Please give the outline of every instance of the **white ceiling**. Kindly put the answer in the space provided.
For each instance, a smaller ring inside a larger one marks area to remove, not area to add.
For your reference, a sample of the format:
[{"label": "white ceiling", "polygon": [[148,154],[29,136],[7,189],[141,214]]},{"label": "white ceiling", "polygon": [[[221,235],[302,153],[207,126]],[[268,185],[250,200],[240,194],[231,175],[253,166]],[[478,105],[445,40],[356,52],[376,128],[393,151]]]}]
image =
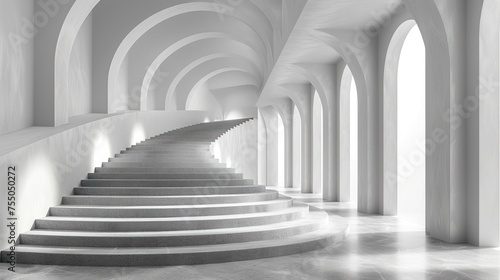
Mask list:
[{"label": "white ceiling", "polygon": [[400,0],[309,0],[304,9],[293,31],[269,77],[260,97],[259,104],[263,105],[273,99],[286,97],[286,90],[283,89],[283,85],[309,83],[305,77],[296,71],[294,65],[299,64],[336,64],[341,58],[337,52],[322,42],[313,38],[311,34],[319,30],[329,30],[350,31],[362,29],[371,21],[375,19],[375,11],[384,11],[391,3],[401,4]]}]

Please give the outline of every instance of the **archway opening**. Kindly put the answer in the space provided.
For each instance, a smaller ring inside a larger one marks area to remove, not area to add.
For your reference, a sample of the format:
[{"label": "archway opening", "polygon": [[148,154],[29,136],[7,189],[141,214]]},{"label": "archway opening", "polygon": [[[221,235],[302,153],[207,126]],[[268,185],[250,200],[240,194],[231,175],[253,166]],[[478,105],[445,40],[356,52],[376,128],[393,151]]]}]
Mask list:
[{"label": "archway opening", "polygon": [[340,89],[339,104],[339,159],[341,163],[339,167],[339,191],[338,196],[340,202],[345,202],[350,203],[353,208],[357,208],[358,198],[358,110],[358,96],[356,83],[351,71],[347,65],[341,65],[342,73],[339,82]]},{"label": "archway opening", "polygon": [[406,220],[419,225],[425,226],[425,162],[426,158],[425,147],[425,46],[419,28],[415,25],[408,34],[403,44],[399,60],[397,86],[397,135],[398,139],[397,143],[398,164],[397,168],[398,172],[398,216]]},{"label": "archway opening", "polygon": [[349,96],[349,106],[350,110],[349,117],[349,125],[350,129],[349,133],[350,143],[349,153],[350,161],[349,183],[350,197],[350,203],[355,207],[358,203],[358,98],[357,87],[354,78],[351,78],[351,82]]},{"label": "archway opening", "polygon": [[316,90],[313,99],[313,193],[317,194],[321,194],[323,190],[323,167],[324,163],[323,150],[323,109],[321,100],[317,91]]},{"label": "archway opening", "polygon": [[293,185],[294,189],[301,189],[301,168],[302,164],[301,159],[301,117],[297,106],[294,106],[293,117],[293,174]]},{"label": "archway opening", "polygon": [[285,187],[285,133],[283,120],[280,114],[278,112],[278,187],[283,188]]}]

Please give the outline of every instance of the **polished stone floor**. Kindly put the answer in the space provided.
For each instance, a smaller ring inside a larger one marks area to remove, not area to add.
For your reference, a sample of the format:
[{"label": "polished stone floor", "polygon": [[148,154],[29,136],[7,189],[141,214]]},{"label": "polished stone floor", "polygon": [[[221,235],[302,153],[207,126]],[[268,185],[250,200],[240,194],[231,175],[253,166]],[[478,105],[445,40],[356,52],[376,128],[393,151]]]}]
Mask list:
[{"label": "polished stone floor", "polygon": [[345,242],[319,251],[277,258],[221,264],[152,268],[99,268],[19,265],[16,274],[8,273],[6,264],[0,264],[0,279],[76,279],[172,279],[188,280],[193,279],[256,279],[260,280],[289,279],[365,279],[369,280],[382,279],[412,280],[421,279],[475,279],[479,280],[500,279],[500,249],[483,249],[462,245],[449,245],[427,237],[421,227],[401,220],[395,217],[388,217],[358,214],[351,205],[340,203],[323,203],[316,195],[302,195],[295,192],[285,193],[331,213],[331,219],[335,222],[348,222],[350,226],[350,234]]}]

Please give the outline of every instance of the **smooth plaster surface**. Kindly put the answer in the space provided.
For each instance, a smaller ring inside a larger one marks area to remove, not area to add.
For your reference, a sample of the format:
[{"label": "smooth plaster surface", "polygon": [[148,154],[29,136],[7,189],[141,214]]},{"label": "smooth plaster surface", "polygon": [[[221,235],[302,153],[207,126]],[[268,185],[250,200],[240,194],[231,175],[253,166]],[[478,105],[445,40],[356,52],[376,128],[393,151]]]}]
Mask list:
[{"label": "smooth plaster surface", "polygon": [[0,66],[0,135],[32,126],[34,122],[34,86],[33,82],[34,60],[34,40],[26,36],[26,27],[33,14],[34,6],[32,1],[5,0],[0,3],[0,39]]},{"label": "smooth plaster surface", "polygon": [[69,92],[68,97],[68,113],[69,117],[92,113],[92,56],[93,52],[92,47],[92,32],[93,28],[92,19],[92,15],[90,15],[85,21],[76,39],[73,49],[70,61],[69,85],[68,88]]}]

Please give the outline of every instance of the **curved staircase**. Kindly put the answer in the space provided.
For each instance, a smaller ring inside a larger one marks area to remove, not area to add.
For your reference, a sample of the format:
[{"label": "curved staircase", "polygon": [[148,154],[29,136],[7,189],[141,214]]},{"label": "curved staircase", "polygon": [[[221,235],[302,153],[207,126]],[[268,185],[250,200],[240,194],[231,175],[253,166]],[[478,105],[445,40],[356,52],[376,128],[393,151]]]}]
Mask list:
[{"label": "curved staircase", "polygon": [[134,266],[179,265],[224,262],[279,256],[314,250],[345,239],[347,227],[336,227],[330,224],[328,214],[305,204],[298,203],[254,183],[216,160],[210,152],[210,143],[232,128],[249,120],[245,119],[201,124],[176,130],[151,138],[121,152],[90,174],[74,191],[74,195],[62,197],[62,205],[51,208],[47,217],[36,220],[32,231],[21,234],[16,249],[17,261],[21,263],[40,264],[100,266]]}]

